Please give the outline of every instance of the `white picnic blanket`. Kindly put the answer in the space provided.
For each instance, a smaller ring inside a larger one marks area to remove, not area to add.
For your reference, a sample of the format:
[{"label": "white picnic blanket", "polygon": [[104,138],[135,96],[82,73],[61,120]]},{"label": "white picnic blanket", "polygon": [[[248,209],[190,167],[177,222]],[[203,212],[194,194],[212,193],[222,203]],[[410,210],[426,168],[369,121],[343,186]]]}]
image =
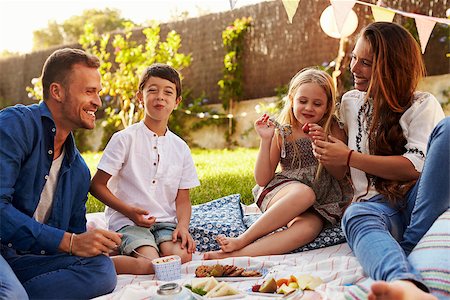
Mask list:
[{"label": "white picnic blanket", "polygon": [[[241,257],[207,261],[202,260],[202,253],[195,253],[191,262],[183,264],[181,270],[182,278],[176,282],[182,285],[190,284],[196,268],[201,265],[230,264],[245,268],[265,268],[270,272],[263,278],[246,280],[229,283],[244,293],[250,291],[251,285],[260,284],[271,275],[277,279],[286,278],[292,275],[301,275],[305,274],[320,277],[324,283],[316,288],[316,291],[322,299],[338,300],[344,298],[344,292],[348,292],[346,296],[352,299],[366,299],[368,289],[373,281],[364,277],[362,268],[349,247],[346,243],[324,248],[292,254],[255,257]],[[410,256],[412,263],[421,271],[425,281],[435,296],[441,299],[449,299],[450,289],[448,282],[450,265],[448,258],[445,254],[448,248],[450,236],[450,208],[442,214],[419,243]],[[156,281],[154,275],[119,275],[116,289],[111,293],[97,299],[149,299],[156,294],[157,287],[166,282]],[[99,227],[105,228],[106,224],[103,213],[87,214],[87,221],[88,229]],[[253,206],[243,206],[246,215],[260,212]],[[244,295],[246,300],[263,298],[251,295]]]},{"label": "white picnic blanket", "polygon": [[[253,257],[244,257],[230,258],[219,260],[202,261],[202,254],[197,252],[191,262],[183,264],[181,268],[182,279],[175,281],[182,285],[189,284],[194,276],[194,272],[197,267],[201,265],[226,264],[232,264],[240,267],[249,268],[265,268],[269,271],[265,278],[269,276],[277,278],[285,278],[291,275],[296,275],[307,274],[319,277],[323,280],[324,284],[320,285],[316,290],[323,299],[343,299],[343,293],[347,286],[364,279],[362,269],[347,244],[341,244],[330,247],[294,254]],[[155,275],[119,275],[116,289],[110,294],[97,298],[98,299],[146,299],[156,294],[157,287],[165,282],[155,280]],[[248,280],[228,283],[237,289],[244,292],[249,291],[254,284],[261,284],[264,279]],[[257,299],[262,297],[251,295],[247,295],[244,299]]]}]

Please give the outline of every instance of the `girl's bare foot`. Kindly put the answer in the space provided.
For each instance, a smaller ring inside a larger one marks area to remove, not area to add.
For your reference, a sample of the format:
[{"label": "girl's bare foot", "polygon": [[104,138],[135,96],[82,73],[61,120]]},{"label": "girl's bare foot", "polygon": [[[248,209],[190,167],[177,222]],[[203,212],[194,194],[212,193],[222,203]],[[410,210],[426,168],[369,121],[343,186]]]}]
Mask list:
[{"label": "girl's bare foot", "polygon": [[218,235],[216,239],[217,242],[220,246],[223,252],[231,252],[242,249],[242,248],[246,246],[246,245],[242,240],[241,238],[233,238],[227,237],[223,235]]},{"label": "girl's bare foot", "polygon": [[391,282],[382,281],[378,281],[372,284],[371,289],[368,295],[368,300],[437,300],[436,297],[419,289],[415,284],[409,281],[403,280],[400,280]]},{"label": "girl's bare foot", "polygon": [[222,252],[224,251],[221,250],[217,251],[213,251],[205,252],[203,258],[203,260],[207,260],[220,259],[226,258],[231,256],[230,253]]}]

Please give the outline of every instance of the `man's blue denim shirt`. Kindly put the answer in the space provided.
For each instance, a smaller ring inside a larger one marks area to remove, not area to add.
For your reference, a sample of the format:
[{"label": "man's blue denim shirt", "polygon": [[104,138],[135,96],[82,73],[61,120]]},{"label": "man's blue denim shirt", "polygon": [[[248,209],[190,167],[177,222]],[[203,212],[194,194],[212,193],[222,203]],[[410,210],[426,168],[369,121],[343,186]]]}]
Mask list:
[{"label": "man's blue denim shirt", "polygon": [[85,205],[90,183],[90,171],[75,145],[73,134],[69,135],[65,142],[65,155],[60,171],[52,208],[48,221],[44,225],[38,222],[32,217],[37,207],[53,159],[54,141],[56,127],[50,112],[46,104],[42,103],[28,106],[18,105],[0,111],[0,239],[2,245],[22,252],[29,252],[37,254],[53,254],[58,252],[58,247],[63,237],[65,231],[79,233],[86,231],[86,209]]}]

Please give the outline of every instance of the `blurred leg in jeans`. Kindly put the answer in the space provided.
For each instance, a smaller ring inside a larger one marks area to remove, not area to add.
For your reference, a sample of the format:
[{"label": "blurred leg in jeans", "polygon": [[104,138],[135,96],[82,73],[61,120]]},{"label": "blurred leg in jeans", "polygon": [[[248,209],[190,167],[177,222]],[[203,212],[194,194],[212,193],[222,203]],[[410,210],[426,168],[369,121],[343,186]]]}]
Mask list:
[{"label": "blurred leg in jeans", "polygon": [[25,290],[8,264],[0,254],[0,299],[19,300],[25,300],[29,298]]}]

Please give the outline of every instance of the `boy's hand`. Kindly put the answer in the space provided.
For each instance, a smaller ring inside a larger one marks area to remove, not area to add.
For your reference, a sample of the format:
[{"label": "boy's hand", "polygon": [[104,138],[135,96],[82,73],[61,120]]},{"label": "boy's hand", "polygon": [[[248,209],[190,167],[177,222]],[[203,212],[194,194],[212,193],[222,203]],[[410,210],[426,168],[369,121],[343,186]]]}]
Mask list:
[{"label": "boy's hand", "polygon": [[188,230],[188,228],[182,227],[177,226],[172,235],[172,241],[176,243],[179,238],[181,241],[181,249],[187,248],[188,253],[193,253],[195,250],[195,246],[196,248],[195,242],[190,234]]},{"label": "boy's hand", "polygon": [[130,207],[129,212],[128,210],[127,216],[138,226],[149,228],[151,226],[156,222],[156,218],[152,216],[149,216],[150,212],[144,209],[137,207]]}]

